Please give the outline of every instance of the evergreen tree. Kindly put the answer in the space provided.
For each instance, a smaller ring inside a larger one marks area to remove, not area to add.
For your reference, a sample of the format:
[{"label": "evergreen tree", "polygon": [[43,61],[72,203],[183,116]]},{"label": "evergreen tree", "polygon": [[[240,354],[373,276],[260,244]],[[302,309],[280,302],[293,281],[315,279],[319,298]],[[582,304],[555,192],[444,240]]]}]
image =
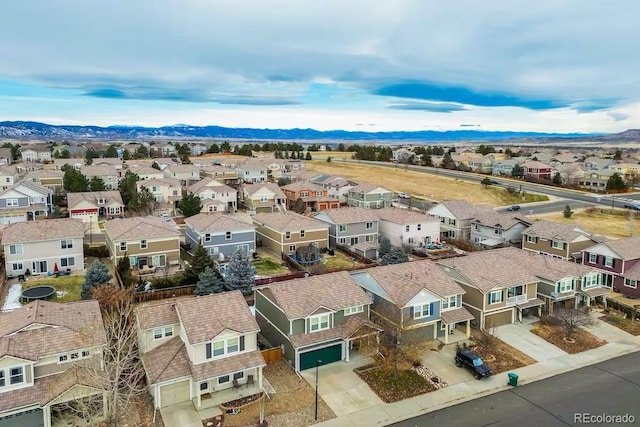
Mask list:
[{"label": "evergreen tree", "polygon": [[552,183],[555,185],[562,185],[562,178],[560,172],[556,172],[554,176],[553,175]]},{"label": "evergreen tree", "polygon": [[389,239],[385,237],[380,240],[379,249],[379,257],[383,257],[389,253],[391,249],[391,244]]},{"label": "evergreen tree", "polygon": [[118,158],[118,153],[115,146],[110,144],[105,153],[105,157],[108,158]]},{"label": "evergreen tree", "polygon": [[106,189],[104,181],[101,177],[95,176],[93,177],[92,177],[89,184],[90,190],[91,191],[103,191]]},{"label": "evergreen tree", "polygon": [[124,176],[119,183],[118,187],[125,206],[128,205],[133,198],[137,193],[137,184],[136,184],[139,179],[138,175],[129,171],[127,171]]},{"label": "evergreen tree", "polygon": [[67,215],[64,214],[66,213],[61,210],[60,206],[57,205],[53,207],[52,214],[53,218],[63,218]]},{"label": "evergreen tree", "polygon": [[214,269],[214,263],[207,250],[200,243],[194,251],[191,263],[187,266],[183,275],[182,282],[185,284],[192,284],[197,283],[200,274],[206,270],[206,268]]},{"label": "evergreen tree", "polygon": [[130,286],[133,282],[131,271],[130,259],[127,252],[124,257],[118,260],[117,266],[117,270],[123,285],[126,287]]},{"label": "evergreen tree", "polygon": [[189,217],[195,215],[201,211],[202,207],[201,199],[198,195],[194,194],[188,194],[182,198],[178,205],[179,208],[182,212],[185,217]]},{"label": "evergreen tree", "polygon": [[573,211],[571,210],[570,205],[567,204],[564,209],[563,214],[564,218],[571,218],[572,214],[573,216]]},{"label": "evergreen tree", "polygon": [[151,165],[151,167],[157,170],[161,170],[161,169],[158,163],[154,161]]},{"label": "evergreen tree", "polygon": [[127,149],[126,148],[123,152],[122,160],[124,161],[129,160],[131,159],[131,155]]},{"label": "evergreen tree", "polygon": [[489,177],[485,177],[481,182],[481,186],[482,184],[485,188],[491,185],[492,185],[491,179]]},{"label": "evergreen tree", "polygon": [[221,144],[220,149],[221,147],[221,152],[229,152],[231,151],[231,147],[229,142],[227,141],[225,141]]},{"label": "evergreen tree", "polygon": [[248,253],[238,250],[232,256],[228,265],[225,281],[225,287],[229,290],[240,290],[245,295],[251,294],[255,281],[254,277],[256,273],[256,269],[251,262]]},{"label": "evergreen tree", "polygon": [[142,145],[136,150],[136,154],[135,157],[138,158],[148,158],[150,153],[149,154],[149,150],[143,145]]},{"label": "evergreen tree", "polygon": [[306,211],[306,204],[304,200],[300,198],[299,198],[295,200],[293,205],[291,206],[291,210],[299,214],[304,214]]},{"label": "evergreen tree", "polygon": [[92,148],[91,148],[87,150],[85,156],[85,163],[86,165],[90,165],[93,163],[93,159],[99,157],[99,154]]},{"label": "evergreen tree", "polygon": [[330,156],[328,156],[326,160],[327,163],[330,163],[332,161],[332,157]]},{"label": "evergreen tree", "polygon": [[522,165],[517,164],[515,165],[514,165],[512,169],[511,174],[514,177],[523,177],[524,175],[524,169]]},{"label": "evergreen tree", "polygon": [[132,198],[127,205],[127,207],[130,211],[135,212],[141,215],[148,215],[152,213],[156,205],[156,201],[154,196],[147,187],[141,186],[140,191],[134,194]]},{"label": "evergreen tree", "polygon": [[388,253],[382,257],[381,261],[381,265],[386,265],[404,263],[409,261],[408,255],[406,253],[402,248],[398,247],[392,247]]},{"label": "evergreen tree", "polygon": [[215,293],[219,293],[223,291],[224,286],[224,282],[221,276],[218,271],[210,267],[206,267],[204,271],[199,274],[197,283],[194,291],[194,295],[200,296],[207,295]]},{"label": "evergreen tree", "polygon": [[212,144],[207,148],[207,153],[211,154],[218,153],[220,152],[220,148],[216,143]]},{"label": "evergreen tree", "polygon": [[607,191],[612,190],[623,190],[627,188],[628,188],[626,183],[620,174],[616,172],[616,173],[612,174],[607,183],[606,188]]},{"label": "evergreen tree", "polygon": [[64,171],[63,182],[63,188],[68,192],[84,192],[88,191],[89,187],[89,181],[82,173],[71,166],[66,165],[62,167]]},{"label": "evergreen tree", "polygon": [[306,153],[305,160],[312,160],[312,156],[310,152],[309,151]]},{"label": "evergreen tree", "polygon": [[109,283],[111,281],[112,277],[106,265],[99,261],[94,261],[87,271],[85,276],[85,280],[82,286],[81,295],[81,299],[90,299],[92,290],[97,286]]},{"label": "evergreen tree", "polygon": [[277,184],[281,187],[287,185],[291,183],[291,181],[290,177],[282,177],[278,179]]}]

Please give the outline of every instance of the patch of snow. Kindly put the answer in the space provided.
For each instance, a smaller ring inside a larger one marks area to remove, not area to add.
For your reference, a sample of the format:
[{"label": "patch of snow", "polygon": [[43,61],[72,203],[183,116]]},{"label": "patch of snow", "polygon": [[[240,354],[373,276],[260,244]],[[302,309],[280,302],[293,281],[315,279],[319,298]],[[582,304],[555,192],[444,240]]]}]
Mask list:
[{"label": "patch of snow", "polygon": [[255,306],[249,306],[249,308],[253,316],[255,317],[256,310],[255,312]]},{"label": "patch of snow", "polygon": [[62,298],[68,294],[68,291],[56,291],[56,295],[58,298]]},{"label": "patch of snow", "polygon": [[14,310],[21,307],[20,299],[22,292],[22,285],[19,283],[13,285],[9,288],[7,296],[2,307],[2,311],[7,311]]}]

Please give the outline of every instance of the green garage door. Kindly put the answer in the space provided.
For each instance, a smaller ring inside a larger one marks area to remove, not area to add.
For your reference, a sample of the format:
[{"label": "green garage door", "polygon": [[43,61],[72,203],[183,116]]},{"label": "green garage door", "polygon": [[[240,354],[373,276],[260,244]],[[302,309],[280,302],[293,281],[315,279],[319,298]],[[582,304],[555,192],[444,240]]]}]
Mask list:
[{"label": "green garage door", "polygon": [[43,413],[44,412],[40,409],[33,410],[24,412],[14,415],[6,417],[0,417],[0,427],[44,427]]},{"label": "green garage door", "polygon": [[300,354],[300,370],[303,370],[315,367],[318,360],[321,361],[320,365],[336,362],[342,359],[342,344],[337,344],[335,345],[303,353]]}]

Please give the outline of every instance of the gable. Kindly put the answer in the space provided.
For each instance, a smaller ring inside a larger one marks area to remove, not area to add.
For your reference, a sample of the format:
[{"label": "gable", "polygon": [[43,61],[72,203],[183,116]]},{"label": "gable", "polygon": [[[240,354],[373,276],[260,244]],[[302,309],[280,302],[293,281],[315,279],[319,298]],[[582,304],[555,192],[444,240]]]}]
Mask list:
[{"label": "gable", "polygon": [[577,239],[572,240],[571,244],[572,243],[582,242],[592,240],[587,237],[588,236],[580,235],[576,238]]},{"label": "gable", "polygon": [[28,197],[28,195],[18,191],[13,188],[12,188],[0,194],[0,198],[4,199],[7,198],[21,198]]},{"label": "gable", "polygon": [[335,223],[326,213],[322,213],[322,212],[313,216],[314,219],[316,219],[333,224],[335,224]]},{"label": "gable", "polygon": [[81,201],[75,205],[69,207],[70,210],[79,209],[83,209],[96,208],[98,207],[97,203],[92,203],[86,200]]},{"label": "gable", "polygon": [[612,250],[607,246],[604,244],[599,244],[586,249],[585,251],[589,253],[592,253],[609,257],[621,259],[622,257]]},{"label": "gable", "polygon": [[0,357],[0,368],[4,368],[17,365],[21,365],[27,363],[32,363],[32,361],[25,359],[19,358],[12,356],[3,356],[5,357]]},{"label": "gable", "polygon": [[231,329],[226,328],[228,329],[225,329],[217,335],[212,338],[211,341],[232,337],[236,337],[236,336],[240,335],[240,333]]},{"label": "gable", "polygon": [[366,272],[359,273],[353,274],[352,273],[351,277],[356,283],[366,291],[368,291],[385,299],[391,301],[392,299],[384,289]]},{"label": "gable", "polygon": [[435,301],[440,301],[441,298],[426,289],[422,289],[419,293],[414,296],[405,306],[408,307],[426,303],[437,302]]},{"label": "gable", "polygon": [[448,218],[457,218],[453,214],[446,206],[442,204],[438,204],[429,210],[429,214],[436,216]]}]

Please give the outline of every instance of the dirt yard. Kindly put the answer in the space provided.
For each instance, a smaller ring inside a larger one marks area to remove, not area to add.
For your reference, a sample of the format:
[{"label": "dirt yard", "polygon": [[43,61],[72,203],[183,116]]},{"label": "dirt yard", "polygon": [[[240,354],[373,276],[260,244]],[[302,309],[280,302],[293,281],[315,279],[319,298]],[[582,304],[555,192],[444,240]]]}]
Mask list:
[{"label": "dirt yard", "polygon": [[559,348],[571,354],[578,353],[596,348],[606,344],[607,342],[598,338],[592,334],[582,329],[580,329],[574,333],[572,339],[576,342],[570,342],[565,339],[565,335],[561,326],[545,325],[539,323],[530,331]]},{"label": "dirt yard", "polygon": [[398,371],[396,376],[392,367],[387,366],[374,368],[369,370],[356,370],[357,375],[368,384],[372,391],[376,393],[383,402],[390,403],[399,401],[435,390],[434,386],[412,369],[410,365],[404,362],[399,362]]},{"label": "dirt yard", "polygon": [[624,318],[623,314],[619,312],[613,312],[613,311],[608,314],[606,314],[602,317],[600,319],[605,321],[610,324],[617,327],[622,330],[635,336],[640,335],[640,320],[633,321],[629,318]]},{"label": "dirt yard", "polygon": [[615,215],[610,214],[610,210],[604,209],[597,209],[592,212],[585,210],[576,210],[571,218],[564,218],[562,212],[557,212],[532,216],[536,219],[543,219],[562,223],[575,224],[594,234],[617,238],[629,237],[631,235],[635,236],[640,234],[640,216],[636,215],[629,217],[626,211],[617,210]]},{"label": "dirt yard", "polygon": [[470,348],[479,355],[483,360],[492,370],[494,374],[511,371],[537,362],[535,360],[504,342],[496,337],[484,332],[473,329],[471,336],[471,340],[474,344]]},{"label": "dirt yard", "polygon": [[[315,393],[312,387],[295,373],[291,367],[282,360],[268,365],[264,370],[264,376],[277,392],[265,401],[265,417],[270,427],[308,426],[314,424]],[[246,407],[239,415],[226,415],[224,421],[224,426],[244,427],[257,425],[259,418],[259,408],[257,404]],[[336,416],[320,397],[318,411],[318,422],[326,421]]]}]

